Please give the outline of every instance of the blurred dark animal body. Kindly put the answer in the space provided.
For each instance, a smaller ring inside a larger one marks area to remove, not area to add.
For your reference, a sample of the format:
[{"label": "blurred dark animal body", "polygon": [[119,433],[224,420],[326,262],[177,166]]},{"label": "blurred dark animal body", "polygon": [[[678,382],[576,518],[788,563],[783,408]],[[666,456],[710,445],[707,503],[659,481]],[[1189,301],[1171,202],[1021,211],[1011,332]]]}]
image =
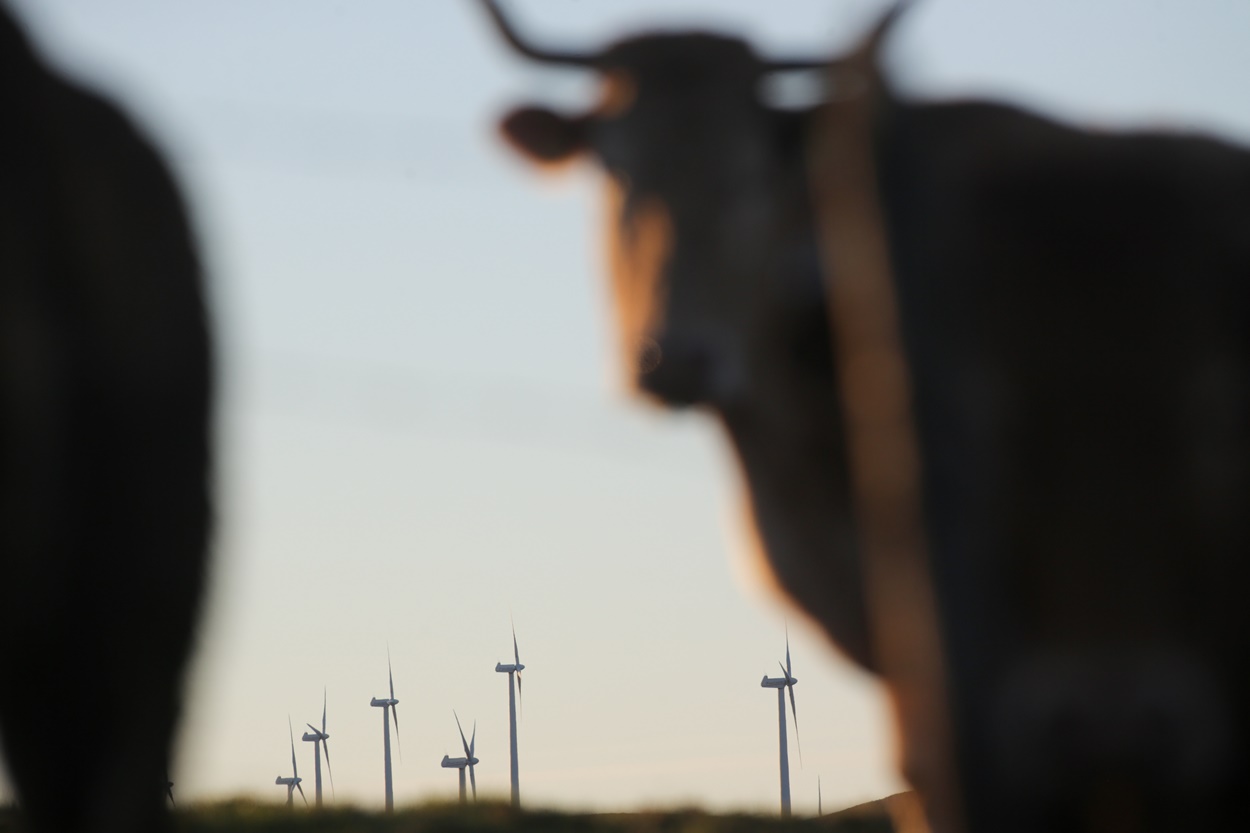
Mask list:
[{"label": "blurred dark animal body", "polygon": [[[959,797],[940,796],[924,718],[901,713],[905,772],[925,797],[934,828],[977,832],[1230,829],[1242,819],[1236,792],[1250,777],[1250,612],[1244,604],[1250,536],[1250,152],[1201,137],[1093,134],[991,103],[913,104],[892,97],[875,73],[880,27],[853,56],[830,65],[871,110],[870,154],[844,163],[869,168],[888,252],[917,443],[928,571],[941,643]],[[884,674],[875,626],[908,612],[871,610],[849,463],[840,363],[826,316],[804,146],[821,112],[781,112],[760,103],[757,86],[766,72],[818,63],[761,61],[740,41],[703,34],[639,36],[591,56],[540,50],[504,33],[528,58],[596,69],[608,82],[599,110],[572,118],[529,107],[504,120],[506,137],[540,163],[589,154],[605,168],[612,195],[613,280],[627,373],[641,390],[668,404],[705,406],[721,418],[742,466],[763,548],[781,586],[861,665]]]},{"label": "blurred dark animal body", "polygon": [[1241,599],[1250,551],[1250,152],[1205,138],[1086,134],[1010,108],[984,104],[916,106],[886,98],[878,107],[874,152],[920,450],[924,510],[969,826],[973,830],[1177,830],[1230,828],[1241,815],[1240,787],[1250,774],[1250,615]]},{"label": "blurred dark animal body", "polygon": [[210,356],[199,269],[181,200],[159,155],[115,107],[44,68],[15,22],[0,7],[0,149],[0,499],[0,740],[23,814],[35,833],[164,830],[170,745],[204,577],[209,529],[208,485]]}]

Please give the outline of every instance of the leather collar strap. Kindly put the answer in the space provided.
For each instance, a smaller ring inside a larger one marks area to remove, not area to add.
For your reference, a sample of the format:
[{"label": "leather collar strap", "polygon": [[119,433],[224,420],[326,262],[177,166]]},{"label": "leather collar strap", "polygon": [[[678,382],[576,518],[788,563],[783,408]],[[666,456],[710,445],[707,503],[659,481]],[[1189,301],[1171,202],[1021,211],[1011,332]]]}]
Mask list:
[{"label": "leather collar strap", "polygon": [[896,710],[904,775],[919,792],[934,830],[944,832],[962,829],[954,743],[942,647],[942,633],[930,570],[923,512],[920,453],[912,408],[911,381],[902,342],[887,241],[878,194],[873,139],[878,117],[890,102],[876,66],[876,48],[897,11],[897,6],[849,58],[832,65],[830,89],[852,91],[828,103],[816,117],[808,154],[844,417],[855,513],[873,652]]}]

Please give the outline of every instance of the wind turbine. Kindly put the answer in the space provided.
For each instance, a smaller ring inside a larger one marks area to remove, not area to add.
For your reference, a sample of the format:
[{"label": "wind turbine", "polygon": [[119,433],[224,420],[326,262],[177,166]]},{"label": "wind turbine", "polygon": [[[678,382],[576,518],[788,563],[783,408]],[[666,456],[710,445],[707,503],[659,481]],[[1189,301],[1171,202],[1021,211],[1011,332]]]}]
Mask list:
[{"label": "wind turbine", "polygon": [[288,716],[288,725],[290,737],[292,767],[293,771],[293,776],[289,778],[278,776],[275,781],[275,785],[281,785],[286,786],[288,791],[287,806],[292,808],[294,790],[298,788],[303,799],[307,805],[306,797],[300,785],[302,780],[298,775],[293,737],[293,730],[291,726],[290,718]]},{"label": "wind turbine", "polygon": [[322,750],[324,746],[327,767],[333,790],[333,781],[328,750],[328,735],[326,731],[326,694],[323,689],[323,717],[320,730],[311,724],[306,724],[313,732],[302,734],[302,741],[313,742],[315,751],[315,799],[317,808],[322,807],[322,790],[321,757]]},{"label": "wind turbine", "polygon": [[453,711],[466,757],[451,758],[445,754],[440,765],[445,768],[456,768],[459,772],[459,798],[461,806],[466,803],[465,774],[466,766],[469,771],[469,777],[472,784],[473,798],[476,803],[476,784],[474,767],[480,760],[474,756],[476,728],[476,721],[474,725],[472,739],[466,742],[461,725],[455,712]]},{"label": "wind turbine", "polygon": [[[793,688],[799,681],[791,674],[791,661],[787,632],[786,641],[786,663],[781,668],[783,676],[779,678],[771,678],[765,675],[760,683],[763,688],[775,688],[778,693],[780,763],[781,807],[782,817],[789,817],[791,810],[785,707],[785,692],[789,691],[790,702],[795,724],[796,743],[798,739],[797,711],[795,705]],[[799,751],[801,761],[801,745]]]},{"label": "wind turbine", "polygon": [[[396,742],[399,742],[397,711],[395,707],[399,701],[394,696],[393,674],[391,670],[390,654],[388,648],[388,675],[390,687],[390,697],[386,699],[372,698],[370,706],[383,708],[385,793],[385,808],[388,813],[393,811],[393,789],[390,735],[390,717],[394,714]],[[402,745],[399,751],[402,758]]]},{"label": "wind turbine", "polygon": [[508,664],[496,663],[495,672],[508,674],[509,686],[510,749],[511,802],[513,807],[519,807],[519,778],[517,746],[517,700],[521,693],[521,672],[525,667],[520,661],[515,632],[514,624],[512,630],[514,646],[514,664]]}]

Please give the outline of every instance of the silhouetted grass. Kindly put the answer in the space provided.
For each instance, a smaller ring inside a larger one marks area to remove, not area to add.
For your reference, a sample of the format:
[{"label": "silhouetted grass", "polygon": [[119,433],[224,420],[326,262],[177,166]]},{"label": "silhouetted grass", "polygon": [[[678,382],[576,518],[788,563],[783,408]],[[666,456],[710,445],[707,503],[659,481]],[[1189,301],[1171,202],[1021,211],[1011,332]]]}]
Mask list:
[{"label": "silhouetted grass", "polygon": [[[179,809],[174,813],[176,833],[406,833],[487,833],[493,831],[515,831],[519,833],[778,833],[819,830],[840,833],[891,833],[892,828],[878,802],[819,818],[801,817],[785,820],[775,817],[732,814],[718,815],[692,809],[601,814],[530,810],[515,812],[505,803],[482,803],[464,808],[454,804],[434,803],[398,810],[391,816],[355,808],[339,808],[316,811],[298,808],[293,812],[281,805],[236,800]],[[0,833],[22,833],[14,811],[0,808]]]}]

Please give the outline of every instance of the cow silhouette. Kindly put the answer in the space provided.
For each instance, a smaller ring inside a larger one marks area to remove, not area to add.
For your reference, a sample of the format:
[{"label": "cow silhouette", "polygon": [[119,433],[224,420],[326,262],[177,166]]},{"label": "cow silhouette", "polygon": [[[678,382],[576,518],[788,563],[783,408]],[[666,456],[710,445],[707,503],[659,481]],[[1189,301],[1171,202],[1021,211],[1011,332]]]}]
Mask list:
[{"label": "cow silhouette", "polygon": [[26,823],[35,833],[165,830],[170,741],[178,718],[182,672],[190,650],[205,574],[210,526],[209,470],[210,348],[201,274],[183,205],[171,176],[150,142],[114,105],[53,72],[39,59],[10,13],[0,8],[0,149],[0,673],[0,742]]}]

